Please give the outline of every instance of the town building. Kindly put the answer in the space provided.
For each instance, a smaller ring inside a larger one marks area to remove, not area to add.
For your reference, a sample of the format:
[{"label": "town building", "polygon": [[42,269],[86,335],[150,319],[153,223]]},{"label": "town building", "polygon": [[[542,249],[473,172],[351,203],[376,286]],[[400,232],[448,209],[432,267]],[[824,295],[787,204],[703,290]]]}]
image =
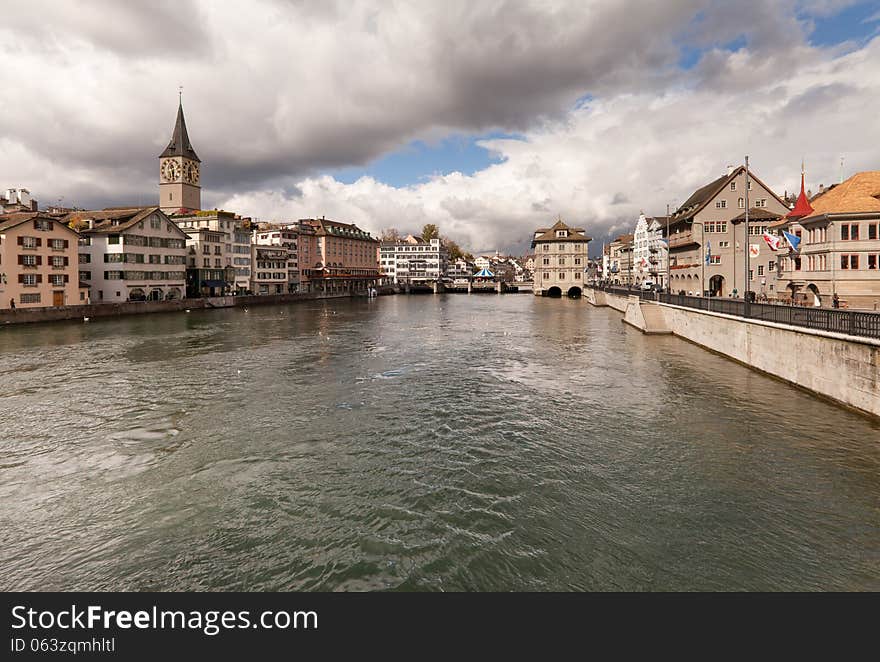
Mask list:
[{"label": "town building", "polygon": [[264,245],[252,244],[251,249],[251,262],[253,266],[250,291],[257,295],[267,295],[284,294],[290,292],[289,285],[288,262],[290,251],[287,247],[279,245]]},{"label": "town building", "polygon": [[201,162],[193,148],[189,138],[181,102],[179,106],[176,120],[171,139],[166,149],[159,155],[160,195],[160,209],[167,214],[187,214],[201,209],[200,190],[201,173],[200,168]]},{"label": "town building", "polygon": [[634,281],[633,277],[635,264],[633,251],[634,239],[633,233],[617,236],[608,246],[609,268],[607,272],[608,281],[612,284],[616,285],[631,286]]},{"label": "town building", "polygon": [[583,276],[587,258],[588,244],[591,239],[582,228],[568,226],[559,218],[555,224],[548,228],[539,228],[534,233],[531,246],[535,251],[537,265],[534,274],[533,290],[535,295],[550,296],[560,296],[564,294],[571,296],[581,296],[583,289]]},{"label": "town building", "polygon": [[[310,283],[311,291],[329,293],[357,293],[366,294],[368,289],[378,284],[380,276],[379,271],[379,241],[355,225],[322,219],[303,219],[300,224],[314,230],[314,260],[307,276]],[[304,265],[301,257],[300,266]]]},{"label": "town building", "polygon": [[427,241],[417,236],[409,235],[401,240],[380,242],[380,268],[385,281],[391,284],[428,284],[438,281],[447,274],[449,259],[447,250],[438,237]]},{"label": "town building", "polygon": [[455,280],[469,279],[477,270],[475,265],[462,258],[457,258],[457,259],[449,261],[446,271],[446,277],[454,281]]},{"label": "town building", "polygon": [[[749,184],[746,192],[746,168],[729,166],[726,174],[715,179],[695,191],[670,217],[668,242],[670,281],[670,291],[726,297],[735,294],[739,297],[747,289],[770,299],[779,298],[776,278],[778,257],[761,237],[773,222],[789,212],[784,201],[749,171]],[[745,250],[750,250],[750,273],[745,275]],[[749,228],[745,229],[745,212],[746,198],[749,202]]]},{"label": "town building", "polygon": [[65,223],[42,214],[34,212],[17,212],[0,215],[0,309],[79,305],[88,303],[88,288],[79,286],[77,250],[79,234]]},{"label": "town building", "polygon": [[[232,294],[244,294],[251,289],[251,247],[252,239],[251,220],[230,212],[219,210],[211,210],[171,216],[172,220],[188,235],[189,259],[186,268],[211,272],[192,275],[189,279],[195,285],[192,296],[203,290],[215,293],[209,295]],[[199,285],[203,281],[214,281],[214,286]],[[223,281],[222,285],[216,281]]]},{"label": "town building", "polygon": [[34,212],[38,211],[38,201],[32,198],[28,189],[20,188],[10,188],[0,192],[0,214],[20,212]]},{"label": "town building", "polygon": [[880,310],[880,171],[869,171],[855,174],[842,183],[827,189],[807,203],[802,203],[800,198],[782,228],[801,239],[797,251],[787,249],[782,251],[781,281],[785,281],[795,302],[816,306],[831,307],[836,294],[840,307]]},{"label": "town building", "polygon": [[633,244],[632,248],[633,260],[633,283],[638,286],[648,283],[666,286],[666,269],[667,251],[663,233],[667,217],[658,217],[650,218],[641,213],[633,234]]},{"label": "town building", "polygon": [[299,235],[298,224],[281,224],[259,229],[254,234],[254,240],[257,245],[279,247],[287,250],[286,262],[287,268],[287,283],[285,291],[289,293],[295,293],[300,291],[300,275],[298,241]]},{"label": "town building", "polygon": [[157,207],[95,210],[73,212],[64,217],[64,221],[79,231],[79,280],[89,285],[92,303],[100,303],[151,300],[178,299],[186,297],[186,274],[187,236]]}]

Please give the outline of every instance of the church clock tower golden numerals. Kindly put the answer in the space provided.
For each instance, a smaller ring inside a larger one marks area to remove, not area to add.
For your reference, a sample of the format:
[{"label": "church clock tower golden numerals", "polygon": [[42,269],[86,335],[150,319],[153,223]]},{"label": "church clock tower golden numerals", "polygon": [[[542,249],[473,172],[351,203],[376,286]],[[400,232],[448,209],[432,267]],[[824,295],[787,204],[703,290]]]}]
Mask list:
[{"label": "church clock tower golden numerals", "polygon": [[181,173],[181,169],[178,163],[173,160],[166,160],[161,167],[161,174],[164,181],[171,182],[177,181],[180,177]]}]

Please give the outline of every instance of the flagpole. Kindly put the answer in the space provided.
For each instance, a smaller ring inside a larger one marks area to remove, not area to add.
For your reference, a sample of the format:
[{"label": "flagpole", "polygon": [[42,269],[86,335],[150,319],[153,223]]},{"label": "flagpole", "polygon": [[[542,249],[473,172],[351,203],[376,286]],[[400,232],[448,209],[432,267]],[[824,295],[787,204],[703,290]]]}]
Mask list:
[{"label": "flagpole", "polygon": [[669,229],[670,206],[667,202],[666,209],[666,259],[667,263],[666,274],[666,286],[667,294],[671,294],[670,262],[669,240],[670,242]]},{"label": "flagpole", "polygon": [[746,317],[748,317],[749,309],[749,236],[749,158],[747,154],[745,157],[745,209],[744,266],[744,282],[745,284],[743,292],[744,302],[744,312]]}]

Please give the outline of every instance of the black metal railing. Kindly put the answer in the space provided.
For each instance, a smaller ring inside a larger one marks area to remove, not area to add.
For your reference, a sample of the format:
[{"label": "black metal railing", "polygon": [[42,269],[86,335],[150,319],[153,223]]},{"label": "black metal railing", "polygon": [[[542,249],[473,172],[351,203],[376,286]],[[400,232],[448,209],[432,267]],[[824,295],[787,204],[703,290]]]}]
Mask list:
[{"label": "black metal railing", "polygon": [[760,303],[720,297],[704,297],[655,292],[655,291],[615,286],[591,286],[595,289],[621,296],[638,296],[642,300],[655,301],[672,305],[726,314],[751,319],[869,338],[880,339],[880,313],[864,311],[832,309],[781,304]]}]

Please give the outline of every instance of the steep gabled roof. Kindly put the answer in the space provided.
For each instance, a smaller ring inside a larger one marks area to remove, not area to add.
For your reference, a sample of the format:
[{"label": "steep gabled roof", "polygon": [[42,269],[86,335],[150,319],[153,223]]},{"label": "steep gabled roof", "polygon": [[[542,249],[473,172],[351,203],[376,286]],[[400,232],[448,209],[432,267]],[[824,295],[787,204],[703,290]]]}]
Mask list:
[{"label": "steep gabled roof", "polygon": [[191,144],[189,139],[181,103],[179,107],[173,134],[170,142],[167,148],[160,154],[159,158],[179,156],[183,156],[195,161],[200,162],[199,158],[196,154]]},{"label": "steep gabled roof", "polygon": [[866,171],[854,175],[842,183],[827,191],[812,201],[813,213],[804,220],[827,214],[868,213],[873,212],[880,214],[880,171]]},{"label": "steep gabled roof", "polygon": [[79,234],[67,225],[65,221],[60,220],[56,217],[50,216],[42,212],[15,212],[0,215],[0,232],[4,232],[32,220],[39,219],[49,220],[64,226],[68,230],[75,234]]},{"label": "steep gabled roof", "polygon": [[[551,228],[540,228],[536,230],[532,243],[533,247],[535,242],[546,241],[552,241],[556,242],[563,241],[591,241],[591,237],[586,236],[584,228],[571,227],[567,225],[559,219]],[[569,229],[570,233],[568,237],[555,237],[556,230]]]},{"label": "steep gabled roof", "polygon": [[[741,165],[731,171],[730,175],[725,175],[696,190],[670,217],[670,223],[693,217],[704,208],[737,177],[745,171],[745,166]],[[777,200],[780,204],[785,205],[784,201],[755,175],[749,170],[749,177]]]},{"label": "steep gabled roof", "polygon": [[160,214],[166,222],[172,224],[182,235],[186,234],[157,207],[147,207],[145,208],[117,208],[100,210],[72,212],[63,218],[64,223],[75,221],[92,220],[95,225],[91,228],[84,228],[80,230],[80,235],[94,234],[121,233],[131,228],[154,213]]}]

